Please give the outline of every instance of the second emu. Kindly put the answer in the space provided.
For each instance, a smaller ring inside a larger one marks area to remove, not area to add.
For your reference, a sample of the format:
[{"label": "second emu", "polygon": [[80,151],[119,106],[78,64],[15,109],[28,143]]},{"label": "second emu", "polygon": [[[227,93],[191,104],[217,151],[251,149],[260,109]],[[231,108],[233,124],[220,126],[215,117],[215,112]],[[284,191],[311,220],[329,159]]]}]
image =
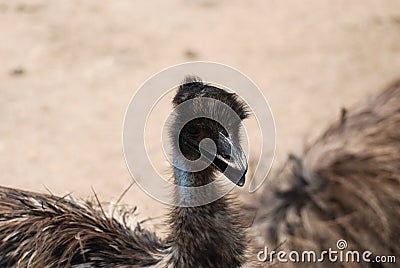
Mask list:
[{"label": "second emu", "polygon": [[[372,262],[377,255],[400,257],[400,80],[382,91],[367,99],[351,110],[342,110],[341,118],[333,124],[313,143],[305,148],[304,154],[300,157],[292,155],[288,159],[282,171],[275,176],[264,187],[253,207],[257,212],[253,231],[259,239],[258,247],[266,245],[271,251],[277,247],[288,252],[295,250],[299,252],[313,250],[319,253],[330,248],[340,251],[337,247],[337,241],[341,239],[348,242],[344,252],[354,250],[360,253],[360,262],[329,262],[325,257],[325,262],[280,264],[285,267],[377,267],[393,267],[391,263],[382,263]],[[367,250],[372,252],[371,263],[367,263],[361,260],[361,254]]]}]

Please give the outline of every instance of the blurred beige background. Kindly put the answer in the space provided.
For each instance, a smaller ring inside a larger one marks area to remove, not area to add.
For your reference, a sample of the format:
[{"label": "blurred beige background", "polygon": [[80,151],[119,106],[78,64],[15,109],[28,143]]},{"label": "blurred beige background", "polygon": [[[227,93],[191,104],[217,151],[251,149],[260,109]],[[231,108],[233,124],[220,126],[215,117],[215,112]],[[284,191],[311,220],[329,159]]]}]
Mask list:
[{"label": "blurred beige background", "polygon": [[[339,116],[340,107],[351,105],[390,82],[400,74],[400,1],[373,0],[291,1],[261,0],[237,1],[233,0],[111,1],[40,1],[36,0],[18,1],[0,0],[0,155],[1,185],[45,192],[45,186],[59,196],[71,191],[75,196],[86,197],[92,195],[91,185],[103,201],[115,200],[131,182],[122,153],[122,124],[125,110],[134,92],[146,78],[166,67],[190,60],[203,60],[220,62],[238,69],[247,75],[262,89],[270,104],[276,121],[277,135],[276,169],[289,152],[300,153],[306,140],[317,135],[329,122]],[[134,186],[124,198],[124,203],[137,204],[142,217],[163,215],[162,206]],[[151,147],[157,155],[159,148]]]}]

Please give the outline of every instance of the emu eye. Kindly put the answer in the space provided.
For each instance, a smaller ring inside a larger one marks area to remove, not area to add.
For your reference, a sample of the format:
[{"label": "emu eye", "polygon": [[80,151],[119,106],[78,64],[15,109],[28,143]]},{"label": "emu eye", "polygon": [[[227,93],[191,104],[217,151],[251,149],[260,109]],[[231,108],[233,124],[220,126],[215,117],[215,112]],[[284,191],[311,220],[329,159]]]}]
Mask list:
[{"label": "emu eye", "polygon": [[220,153],[220,154],[224,159],[229,160],[230,160],[230,155],[228,155],[223,151],[221,152]]},{"label": "emu eye", "polygon": [[223,158],[227,159],[228,155],[226,155],[226,154],[222,152],[221,155]]}]

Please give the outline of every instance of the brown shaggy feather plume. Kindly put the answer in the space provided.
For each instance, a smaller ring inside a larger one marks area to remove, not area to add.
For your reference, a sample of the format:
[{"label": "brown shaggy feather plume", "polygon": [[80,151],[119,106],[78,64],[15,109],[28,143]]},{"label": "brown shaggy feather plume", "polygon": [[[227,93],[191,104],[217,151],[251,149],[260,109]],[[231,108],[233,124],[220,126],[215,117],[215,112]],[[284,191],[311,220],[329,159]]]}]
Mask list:
[{"label": "brown shaggy feather plume", "polygon": [[86,267],[140,267],[153,265],[160,261],[166,248],[162,241],[155,236],[155,234],[142,229],[139,224],[133,229],[111,217],[106,216],[102,208],[94,203],[77,200],[68,197],[62,198],[54,196],[0,187],[0,267],[72,267],[82,265]]},{"label": "brown shaggy feather plume", "polygon": [[[346,239],[349,250],[370,251],[375,255],[391,255],[400,256],[400,101],[400,80],[351,110],[343,110],[341,118],[327,129],[323,135],[305,149],[304,155],[300,157],[291,156],[280,174],[265,186],[254,207],[257,211],[254,227],[258,236],[265,238],[265,244],[272,250],[282,242],[284,250],[315,250],[319,252],[332,248],[337,250],[336,243],[339,239]],[[304,267],[366,267],[365,263],[304,263]],[[372,263],[370,267],[387,267],[383,264]],[[293,267],[302,266],[296,262]]]}]

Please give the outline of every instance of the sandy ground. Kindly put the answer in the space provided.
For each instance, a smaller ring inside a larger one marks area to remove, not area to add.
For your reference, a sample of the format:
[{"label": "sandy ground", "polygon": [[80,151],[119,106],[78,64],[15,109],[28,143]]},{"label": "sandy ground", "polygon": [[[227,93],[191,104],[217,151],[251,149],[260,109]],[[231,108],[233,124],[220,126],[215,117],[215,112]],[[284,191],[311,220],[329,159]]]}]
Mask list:
[{"label": "sandy ground", "polygon": [[[115,200],[131,181],[123,158],[121,133],[124,113],[132,95],[145,79],[166,67],[190,60],[216,61],[233,66],[248,75],[261,89],[269,101],[276,121],[277,137],[276,168],[289,152],[300,152],[306,140],[318,134],[328,122],[337,117],[341,107],[350,105],[382,87],[400,74],[400,1],[367,0],[247,1],[176,0],[168,1],[95,1],[18,1],[0,0],[0,155],[1,185],[45,192],[45,186],[58,196],[70,192],[79,197],[91,196],[93,187],[103,201]],[[163,215],[164,207],[134,186],[124,198],[124,203],[137,204],[142,217]],[[152,148],[156,154],[160,149]]]}]

